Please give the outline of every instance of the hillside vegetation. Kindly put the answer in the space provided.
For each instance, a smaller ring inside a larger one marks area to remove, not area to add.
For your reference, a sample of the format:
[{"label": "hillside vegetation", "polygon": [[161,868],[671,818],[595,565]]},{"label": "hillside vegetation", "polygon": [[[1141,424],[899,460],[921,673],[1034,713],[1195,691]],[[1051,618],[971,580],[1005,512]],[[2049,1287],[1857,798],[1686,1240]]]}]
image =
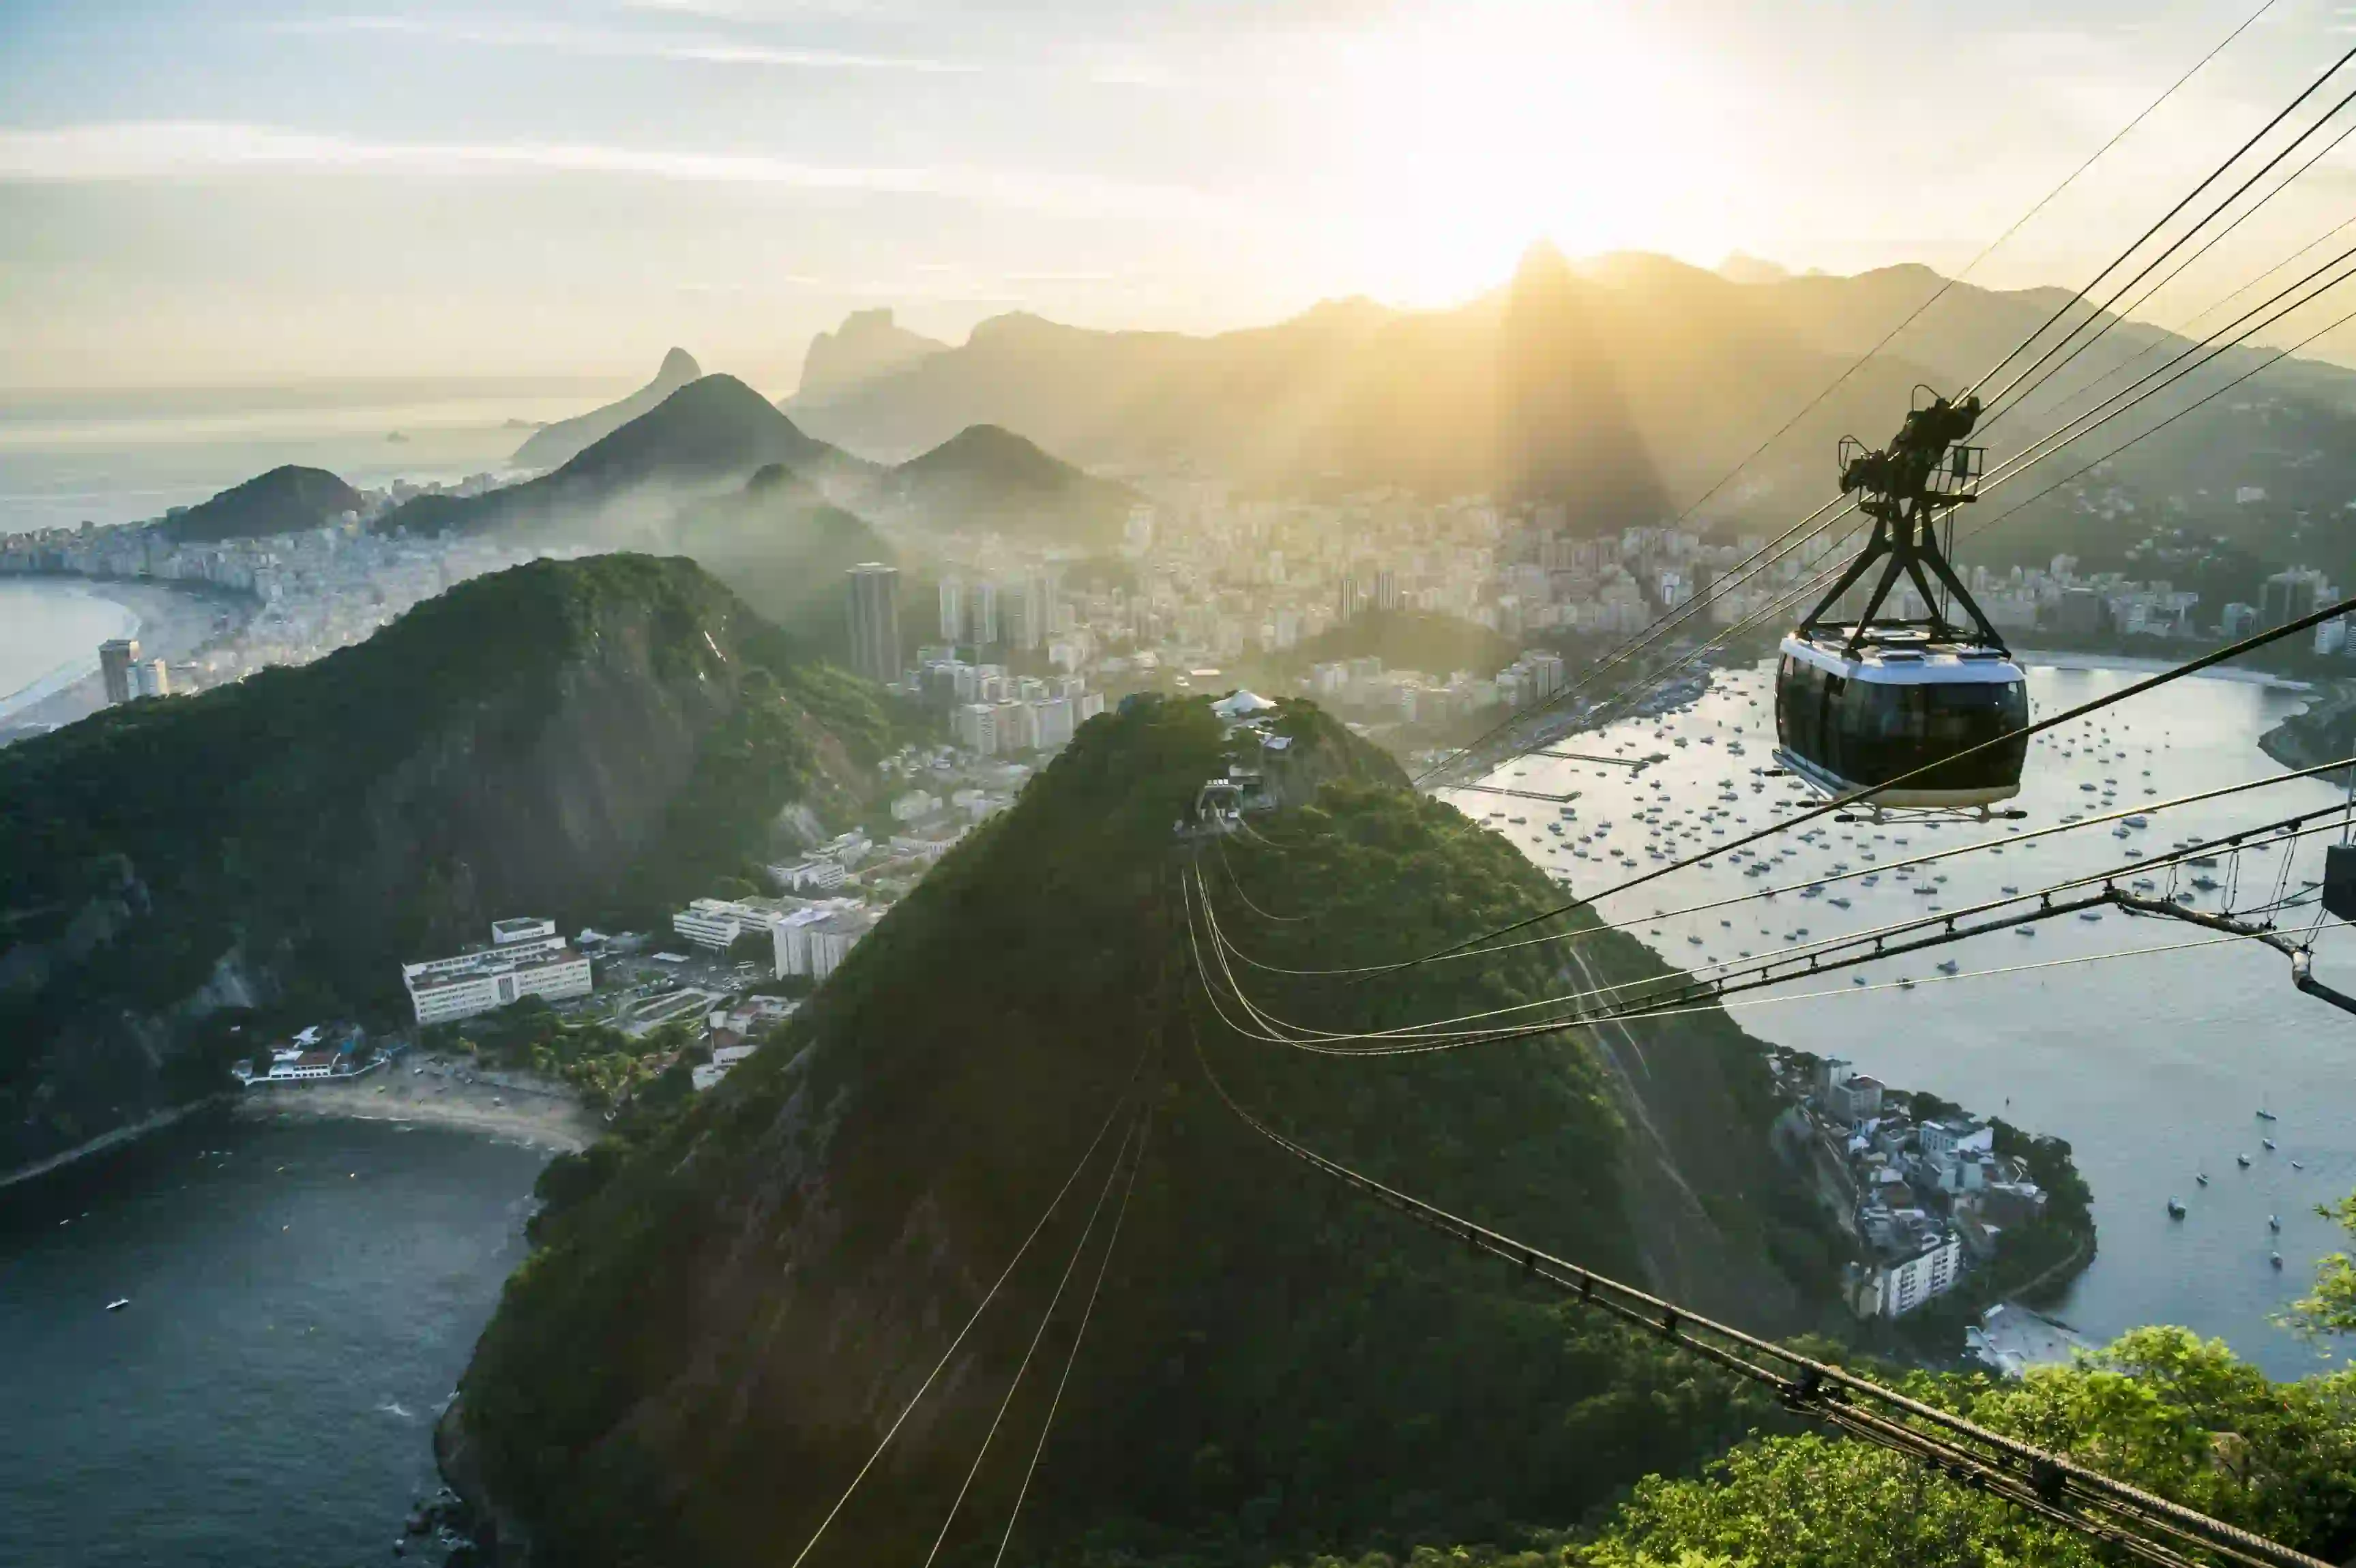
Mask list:
[{"label": "hillside vegetation", "polygon": [[200,544],[301,531],[318,528],[343,513],[364,508],[365,499],[339,476],[321,469],[288,464],[270,470],[198,504],[167,516],[159,530],[175,543]]},{"label": "hillside vegetation", "polygon": [[873,688],[792,655],[777,632],[690,561],[616,556],[536,563],[474,581],[422,604],[369,641],[303,667],[276,668],[192,698],[131,703],[0,752],[0,1167],[40,1156],[212,1084],[237,1043],[221,1031],[239,1018],[337,1011],[388,1014],[401,1004],[397,963],[481,941],[492,918],[527,912],[579,923],[639,922],[760,856],[778,809],[798,799],[857,810],[884,729]]},{"label": "hillside vegetation", "polygon": [[[535,1253],[512,1280],[448,1419],[449,1462],[564,1563],[775,1563],[797,1552],[981,1296],[1131,1080],[1151,1117],[1121,1239],[1023,1518],[1021,1559],[1259,1563],[1282,1551],[1496,1537],[1515,1521],[1572,1520],[1647,1473],[1685,1471],[1772,1414],[1654,1341],[1590,1317],[1342,1195],[1270,1150],[1215,1097],[1194,1061],[1197,1040],[1235,1091],[1279,1123],[1373,1171],[1607,1267],[1682,1285],[1707,1269],[1787,1325],[1809,1317],[1804,1288],[1761,1255],[1776,1195],[1758,1048],[1721,1018],[1654,1025],[1647,1042],[1679,1051],[1710,1151],[1686,1147],[1676,1128],[1633,1138],[1608,1060],[1574,1040],[1361,1064],[1271,1053],[1226,1039],[1192,997],[1176,823],[1227,749],[1205,704],[1141,702],[1090,722],[1020,798],[942,862],[767,1047],[662,1131],[552,1168]],[[1344,956],[1403,948],[1542,907],[1551,890],[1505,841],[1404,789],[1396,766],[1304,704],[1281,716],[1294,744],[1277,786],[1291,805],[1269,826],[1312,859],[1252,891],[1316,923]],[[811,1563],[916,1560],[938,1528],[1078,1230],[1083,1204],[1066,1205]],[[1655,1157],[1711,1158],[1712,1212],[1664,1222],[1740,1241],[1722,1258],[1637,1234],[1631,1172]],[[1536,960],[1460,968],[1365,1004],[1376,1012],[1505,1006],[1554,982]],[[986,1562],[1020,1477],[1025,1444],[1003,1442],[979,1477],[948,1560]],[[1010,1430],[1034,1431],[1046,1394],[1036,1373],[1009,1415]],[[1596,942],[1606,970],[1651,962],[1616,936]]]}]

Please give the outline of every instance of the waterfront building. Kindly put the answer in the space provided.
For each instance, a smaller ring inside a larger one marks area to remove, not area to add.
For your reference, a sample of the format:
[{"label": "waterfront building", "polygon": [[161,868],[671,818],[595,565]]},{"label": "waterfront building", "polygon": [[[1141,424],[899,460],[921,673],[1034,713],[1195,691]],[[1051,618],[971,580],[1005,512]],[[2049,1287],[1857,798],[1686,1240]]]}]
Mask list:
[{"label": "waterfront building", "polygon": [[897,570],[879,562],[865,562],[852,568],[848,574],[851,659],[854,672],[882,684],[899,677],[900,640],[897,618]]},{"label": "waterfront building", "polygon": [[495,922],[493,946],[449,957],[402,965],[402,978],[420,1025],[447,1022],[491,1010],[529,996],[555,1000],[588,995],[592,987],[591,963],[556,933],[552,921],[525,919]]},{"label": "waterfront building", "polygon": [[1895,1318],[1953,1289],[1961,1278],[1961,1239],[1951,1232],[1934,1235],[1922,1250],[1900,1262],[1872,1266],[1862,1271],[1855,1280],[1851,1304],[1859,1316]]},{"label": "waterfront building", "polygon": [[101,669],[107,704],[113,705],[127,702],[138,694],[134,667],[139,661],[140,646],[136,639],[114,639],[102,643],[99,650]]}]

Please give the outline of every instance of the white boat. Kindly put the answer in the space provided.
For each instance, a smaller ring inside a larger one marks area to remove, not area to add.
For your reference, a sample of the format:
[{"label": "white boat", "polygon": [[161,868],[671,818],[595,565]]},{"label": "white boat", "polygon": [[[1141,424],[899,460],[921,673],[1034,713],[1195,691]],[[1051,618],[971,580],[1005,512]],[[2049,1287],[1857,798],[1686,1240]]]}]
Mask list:
[{"label": "white boat", "polygon": [[115,1312],[126,1307],[130,1303],[130,1297],[122,1297],[109,1302],[104,1308],[108,1312]]}]

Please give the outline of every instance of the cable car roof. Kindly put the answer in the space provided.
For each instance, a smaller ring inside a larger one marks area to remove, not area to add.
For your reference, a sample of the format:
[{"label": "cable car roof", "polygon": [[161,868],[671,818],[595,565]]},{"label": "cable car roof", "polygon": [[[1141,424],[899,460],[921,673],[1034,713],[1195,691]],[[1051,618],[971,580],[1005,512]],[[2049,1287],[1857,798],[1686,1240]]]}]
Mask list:
[{"label": "cable car roof", "polygon": [[1890,685],[1987,684],[2022,681],[2026,677],[2019,665],[2000,651],[1967,642],[1915,642],[1897,646],[1882,642],[1867,644],[1853,657],[1843,654],[1846,628],[1826,628],[1818,640],[1794,634],[1782,640],[1782,654],[1848,679]]}]

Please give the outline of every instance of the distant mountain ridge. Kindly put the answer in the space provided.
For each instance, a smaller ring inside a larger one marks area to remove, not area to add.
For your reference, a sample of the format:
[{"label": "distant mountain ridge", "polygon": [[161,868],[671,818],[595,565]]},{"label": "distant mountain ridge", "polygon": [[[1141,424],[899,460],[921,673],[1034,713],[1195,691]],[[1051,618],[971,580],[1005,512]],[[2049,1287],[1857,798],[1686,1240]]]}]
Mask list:
[{"label": "distant mountain ridge", "polygon": [[878,308],[851,313],[838,330],[816,334],[807,351],[796,396],[818,400],[905,368],[950,347],[897,325],[891,308]]},{"label": "distant mountain ridge", "polygon": [[543,469],[560,467],[592,444],[659,405],[673,392],[702,377],[703,372],[692,356],[676,346],[667,353],[653,380],[626,397],[586,413],[551,424],[530,435],[516,452],[513,461],[520,466]]},{"label": "distant mountain ridge", "polygon": [[[1848,432],[1878,443],[1896,430],[1918,382],[1954,391],[1977,377],[2070,297],[2068,290],[1990,291],[1909,265],[1839,278],[1738,265],[1740,282],[1661,256],[1629,253],[1561,268],[1539,252],[1509,286],[1454,309],[1407,311],[1357,300],[1329,302],[1274,325],[1204,336],[1069,327],[1020,313],[982,321],[965,343],[851,388],[787,404],[813,434],[873,453],[914,456],[975,425],[1001,425],[1091,470],[1119,474],[1194,468],[1263,493],[1306,494],[1396,485],[1432,496],[1532,494],[1563,502],[1573,528],[1598,533],[1633,514],[1675,514],[1792,422],[1699,516],[1730,527],[1782,526],[1832,494],[1835,446]],[[2317,514],[2356,495],[2356,371],[2291,360],[2135,449],[2122,470],[2161,493],[2208,490],[2221,528],[2250,525],[2231,496],[2254,486]],[[1992,457],[2017,449],[2187,345],[2156,327],[2130,320],[2115,325],[2084,360],[1991,431]],[[2181,400],[2260,361],[2265,350],[2229,351]],[[2142,427],[2124,420],[2072,450],[2087,462]],[[2030,549],[2068,519],[2051,506],[2013,534]],[[2139,368],[2072,405],[2063,399],[2149,348]],[[1861,368],[1857,360],[1944,287],[1939,303]],[[2290,412],[2300,439],[2286,448],[2271,406]],[[2287,509],[2263,525],[2286,537]],[[2156,400],[2147,419],[2179,405]]]},{"label": "distant mountain ridge", "polygon": [[366,499],[337,475],[320,469],[285,464],[166,517],[158,527],[175,543],[201,544],[302,531],[320,527],[342,514],[362,510]]}]

